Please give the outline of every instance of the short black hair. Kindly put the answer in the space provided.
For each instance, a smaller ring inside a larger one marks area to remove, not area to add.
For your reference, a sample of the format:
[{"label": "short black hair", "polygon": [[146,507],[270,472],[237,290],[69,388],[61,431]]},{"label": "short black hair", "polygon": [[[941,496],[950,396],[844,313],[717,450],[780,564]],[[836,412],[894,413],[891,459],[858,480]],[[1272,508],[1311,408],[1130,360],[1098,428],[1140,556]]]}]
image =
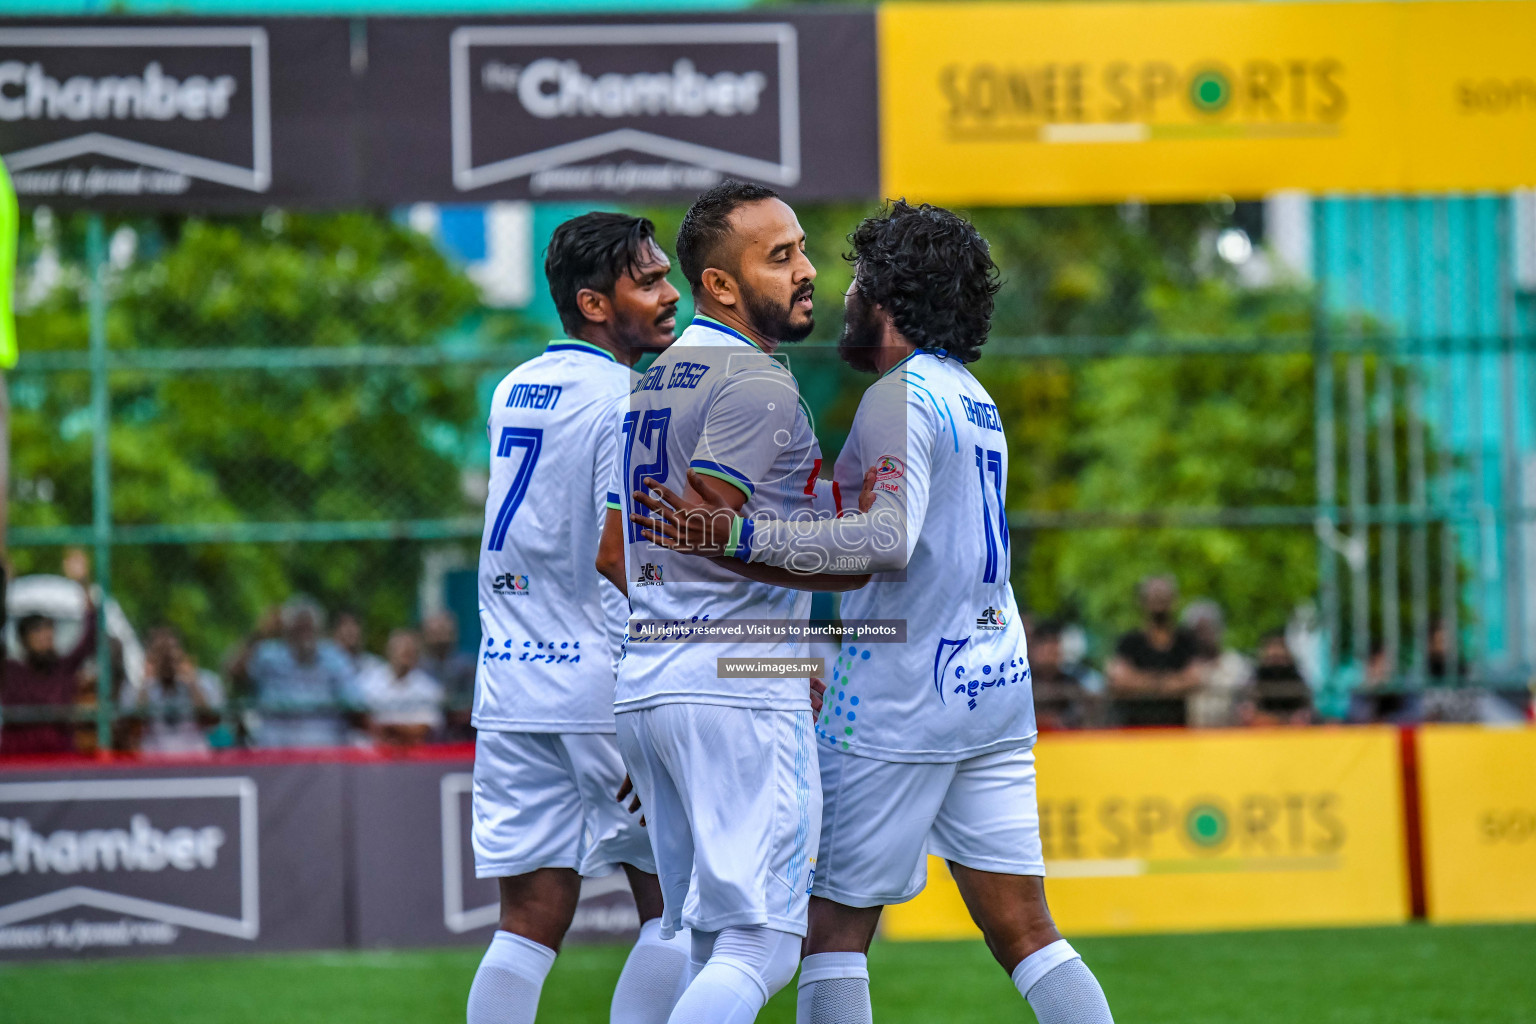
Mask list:
[{"label": "short black hair", "polygon": [[646,263],[655,235],[654,224],[647,218],[611,212],[591,212],[564,222],[555,229],[546,251],[545,272],[550,292],[563,327],[573,338],[588,325],[577,304],[577,294],[585,288],[611,295],[619,276],[631,272]]},{"label": "short black hair", "polygon": [[869,304],[882,306],[892,317],[897,331],[920,350],[943,350],[963,363],[977,359],[990,329],[995,297],[1000,287],[999,272],[990,255],[988,244],[970,222],[948,210],[927,204],[913,205],[898,199],[861,223],[848,237],[853,250],[844,256],[853,264],[859,291]]},{"label": "short black hair", "polygon": [[699,195],[685,215],[678,233],[676,249],[679,264],[691,288],[696,290],[702,285],[702,274],[710,265],[719,265],[714,261],[720,246],[730,234],[729,217],[738,208],[746,204],[779,197],[778,192],[760,184],[727,179]]}]

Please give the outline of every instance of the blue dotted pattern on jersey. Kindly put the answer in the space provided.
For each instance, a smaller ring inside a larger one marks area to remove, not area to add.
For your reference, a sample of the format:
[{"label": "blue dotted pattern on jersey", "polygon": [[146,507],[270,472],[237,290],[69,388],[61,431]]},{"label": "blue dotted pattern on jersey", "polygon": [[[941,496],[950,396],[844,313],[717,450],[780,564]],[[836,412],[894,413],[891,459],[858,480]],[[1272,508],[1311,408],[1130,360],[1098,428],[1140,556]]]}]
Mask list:
[{"label": "blue dotted pattern on jersey", "polygon": [[852,669],[870,658],[871,651],[867,648],[861,649],[854,644],[840,650],[824,700],[823,714],[816,728],[818,738],[836,749],[848,750],[860,712],[860,698],[852,689]]}]

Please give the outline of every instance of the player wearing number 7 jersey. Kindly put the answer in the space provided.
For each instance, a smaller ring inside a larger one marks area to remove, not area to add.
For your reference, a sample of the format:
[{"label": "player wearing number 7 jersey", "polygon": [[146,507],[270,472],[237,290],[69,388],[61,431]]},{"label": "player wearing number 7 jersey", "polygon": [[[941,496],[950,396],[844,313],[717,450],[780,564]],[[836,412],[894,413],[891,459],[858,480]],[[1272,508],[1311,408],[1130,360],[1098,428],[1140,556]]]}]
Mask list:
[{"label": "player wearing number 7 jersey", "polygon": [[[871,1021],[866,954],[883,906],[912,899],[926,884],[926,854],[944,857],[989,947],[1044,1024],[1106,1024],[1112,1017],[1097,980],[1057,931],[1047,909],[1035,787],[1034,720],[1026,646],[1009,580],[1009,538],[1005,510],[1007,447],[996,404],[964,364],[978,358],[990,325],[997,274],[985,242],[971,224],[946,210],[897,202],[852,234],[855,275],[846,300],[841,355],[857,370],[881,374],[863,397],[834,475],[846,491],[874,466],[874,503],[868,512],[794,526],[766,519],[730,524],[732,553],[746,562],[791,567],[802,572],[874,571],[872,583],[842,599],[843,619],[906,619],[906,643],[846,643],[837,660],[818,727],[824,818],[800,989],[798,1024],[854,1024]],[[720,517],[657,508],[668,521],[657,534],[665,543],[706,553],[719,550]]]},{"label": "player wearing number 7 jersey", "polygon": [[666,281],[670,265],[647,219],[595,212],[561,224],[551,239],[545,267],[553,299],[569,336],[515,369],[495,388],[488,425],[491,469],[479,574],[479,600],[482,640],[472,717],[478,732],[473,780],[473,845],[477,876],[500,879],[500,926],[476,974],[468,999],[467,1024],[533,1024],[542,984],[574,915],[583,877],[626,871],[642,921],[641,933],[614,991],[613,1024],[658,1024],[666,1020],[687,971],[687,942],[659,937],[660,892],[649,843],[637,815],[628,814],[615,798],[625,774],[614,736],[615,663],[628,610],[622,595],[593,569],[616,448],[614,423],[636,375],[631,367],[643,352],[664,349],[673,339],[678,291]]}]

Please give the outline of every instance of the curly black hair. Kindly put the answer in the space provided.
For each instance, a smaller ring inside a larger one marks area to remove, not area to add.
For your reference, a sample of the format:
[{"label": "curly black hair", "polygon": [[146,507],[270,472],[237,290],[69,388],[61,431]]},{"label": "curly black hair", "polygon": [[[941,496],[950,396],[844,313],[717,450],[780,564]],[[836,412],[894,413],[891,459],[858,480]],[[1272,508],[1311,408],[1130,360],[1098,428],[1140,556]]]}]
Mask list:
[{"label": "curly black hair", "polygon": [[942,350],[963,363],[977,359],[990,329],[995,297],[1000,287],[999,272],[991,258],[987,242],[970,222],[948,210],[927,204],[913,205],[898,199],[861,223],[848,237],[853,250],[844,256],[855,267],[855,280],[864,299],[887,310],[901,335],[921,350]]},{"label": "curly black hair", "polygon": [[545,270],[552,298],[564,329],[572,337],[578,337],[588,322],[577,306],[577,294],[584,289],[590,289],[611,296],[620,275],[633,272],[650,260],[655,234],[654,224],[646,218],[611,212],[591,212],[564,222],[555,229],[546,251]]},{"label": "curly black hair", "polygon": [[679,264],[688,283],[695,291],[701,286],[703,271],[711,266],[720,266],[716,258],[720,245],[730,234],[729,216],[738,208],[749,203],[779,197],[778,192],[766,186],[727,178],[700,195],[690,207],[684,217],[679,230],[676,248]]}]

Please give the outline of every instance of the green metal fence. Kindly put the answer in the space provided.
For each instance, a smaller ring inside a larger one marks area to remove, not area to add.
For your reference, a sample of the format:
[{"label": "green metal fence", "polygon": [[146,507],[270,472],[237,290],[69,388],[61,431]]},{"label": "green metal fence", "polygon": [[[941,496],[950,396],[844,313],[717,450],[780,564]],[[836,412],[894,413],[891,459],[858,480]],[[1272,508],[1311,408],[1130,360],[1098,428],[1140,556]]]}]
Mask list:
[{"label": "green metal fence", "polygon": [[[1102,649],[1130,619],[1129,582],[1142,571],[1171,570],[1186,580],[1186,593],[1222,602],[1245,644],[1310,601],[1315,678],[1338,691],[1373,681],[1400,688],[1467,684],[1510,691],[1526,686],[1536,654],[1527,633],[1533,512],[1531,355],[1536,339],[1515,315],[1454,331],[1398,322],[1344,297],[1326,276],[1319,288],[1290,287],[1269,312],[1217,324],[1173,315],[1125,333],[993,338],[978,369],[1010,422],[1014,582],[1025,605],[1084,621]],[[119,595],[144,624],[177,621],[203,660],[214,664],[264,608],[299,590],[368,614],[375,645],[388,627],[415,619],[448,569],[472,567],[481,523],[484,403],[496,378],[543,347],[540,327],[476,305],[450,267],[394,235],[350,256],[313,228],[281,280],[222,272],[265,243],[258,233],[211,239],[189,266],[145,253],[120,260],[103,219],[89,216],[56,285],[23,302],[22,360],[8,382],[14,413],[9,545],[18,572],[47,571],[63,546],[90,547],[100,590]],[[829,452],[836,450],[859,389],[825,346],[790,352]],[[104,634],[97,653],[96,742],[109,746],[117,717],[112,652]],[[1342,242],[1330,234],[1331,207],[1319,202],[1313,209],[1320,268]],[[1442,259],[1403,287],[1434,289],[1451,270]],[[1492,292],[1513,310],[1523,301],[1511,283]],[[159,295],[180,288],[180,304],[167,314]],[[1190,279],[1171,303],[1204,287]]]}]

